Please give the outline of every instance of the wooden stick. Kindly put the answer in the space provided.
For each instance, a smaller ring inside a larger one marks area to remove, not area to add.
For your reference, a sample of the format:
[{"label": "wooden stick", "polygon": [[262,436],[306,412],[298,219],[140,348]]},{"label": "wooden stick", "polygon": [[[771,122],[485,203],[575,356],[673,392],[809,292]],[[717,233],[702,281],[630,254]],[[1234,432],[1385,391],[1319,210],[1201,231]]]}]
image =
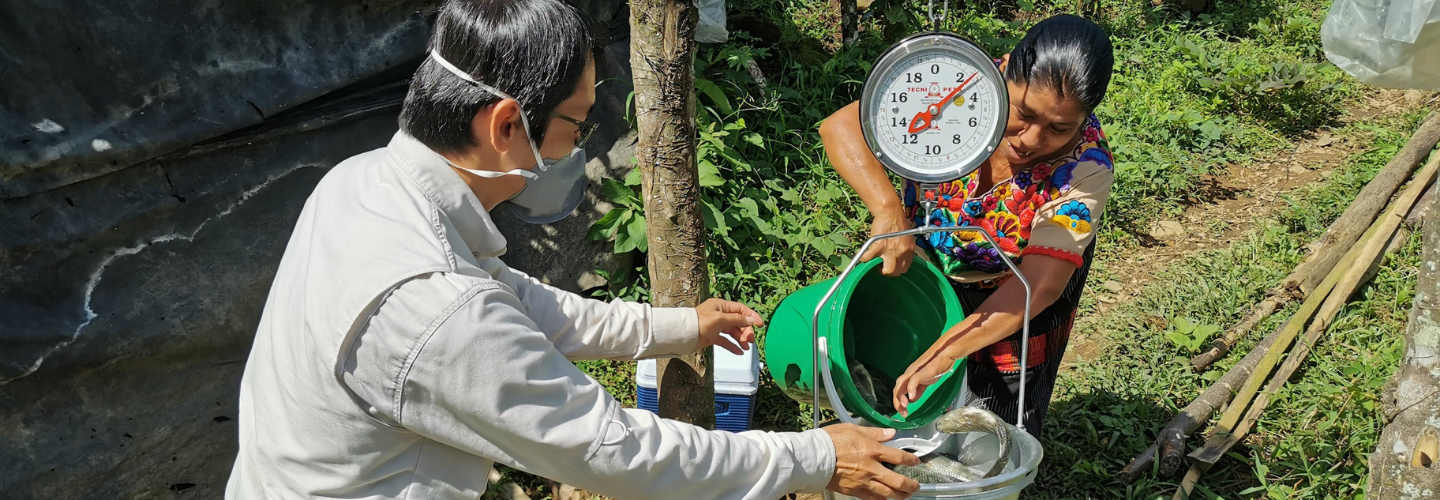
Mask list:
[{"label": "wooden stick", "polygon": [[1142,474],[1148,471],[1154,464],[1159,445],[1158,439],[1157,442],[1153,443],[1138,455],[1125,467],[1115,474],[1113,478],[1113,483],[1120,486],[1127,485],[1134,482]]},{"label": "wooden stick", "polygon": [[[1229,407],[1222,416],[1217,428],[1232,429],[1243,415],[1249,401],[1253,400],[1260,387],[1267,379],[1275,366],[1288,351],[1294,339],[1320,308],[1331,291],[1340,280],[1341,274],[1357,260],[1359,254],[1358,247],[1346,253],[1337,267],[1306,300],[1286,324],[1275,344],[1268,349],[1256,368],[1250,374],[1245,384],[1236,394]],[[1372,227],[1363,237],[1370,238],[1376,228]]]},{"label": "wooden stick", "polygon": [[1248,314],[1234,327],[1227,331],[1223,337],[1213,342],[1211,348],[1192,358],[1191,363],[1192,367],[1197,373],[1205,371],[1209,366],[1229,352],[1238,341],[1246,336],[1263,320],[1271,315],[1283,305],[1295,299],[1294,294],[1286,293],[1277,288],[1270,296],[1252,308]]},{"label": "wooden stick", "polygon": [[[1366,233],[1363,245],[1344,256],[1340,263],[1350,263],[1343,270],[1343,277],[1338,279],[1302,340],[1296,345],[1283,364],[1266,386],[1266,390],[1256,396],[1242,420],[1226,427],[1224,420],[1203,446],[1189,456],[1202,462],[1213,464],[1227,451],[1246,436],[1268,404],[1305,359],[1313,345],[1328,328],[1340,310],[1362,283],[1362,278],[1369,273],[1370,266],[1381,254],[1417,200],[1435,179],[1436,173],[1440,171],[1440,155],[1436,155],[1426,166],[1382,218],[1376,221]],[[1237,396],[1225,416],[1244,406],[1240,401],[1248,401]],[[1188,496],[1189,492],[1182,484],[1181,490]],[[1312,297],[1319,296],[1319,287]],[[1261,372],[1252,373],[1252,379]]]},{"label": "wooden stick", "polygon": [[[1130,484],[1150,470],[1158,458],[1160,465],[1159,475],[1167,477],[1177,472],[1183,464],[1187,436],[1203,426],[1214,412],[1230,401],[1231,397],[1245,381],[1278,335],[1270,335],[1254,347],[1249,354],[1227,372],[1208,389],[1179,412],[1158,434],[1154,443],[1136,457],[1114,477],[1114,481],[1121,485]],[[1397,252],[1408,240],[1403,227],[1385,250],[1387,255]],[[1378,266],[1371,266],[1371,270],[1361,282],[1367,282],[1378,270]],[[1412,209],[1411,215],[1405,224],[1412,224],[1418,210]],[[1287,319],[1277,330],[1277,334],[1286,328],[1291,320]],[[1161,447],[1167,450],[1161,453]]]},{"label": "wooden stick", "polygon": [[1175,494],[1171,500],[1187,500],[1203,473],[1207,471],[1210,465],[1205,463],[1198,463],[1187,471],[1187,472]]},{"label": "wooden stick", "polygon": [[[1294,317],[1301,318],[1301,322],[1292,321],[1287,330],[1291,338],[1298,332],[1312,312],[1318,308],[1317,320],[1328,322],[1346,301],[1390,240],[1408,212],[1433,179],[1436,169],[1440,167],[1440,154],[1416,176],[1415,181],[1395,202],[1385,216],[1375,222],[1362,238],[1363,244],[1346,253],[1337,266],[1306,301]],[[1278,343],[1283,342],[1281,349],[1272,349],[1265,358],[1272,361],[1267,368],[1266,360],[1252,373],[1247,383],[1236,396],[1234,401],[1247,404],[1232,404],[1223,416],[1218,429],[1234,429],[1244,413],[1248,402],[1254,398],[1259,387],[1268,377],[1270,369],[1283,353],[1285,347],[1290,341],[1283,335]],[[1306,332],[1308,338],[1316,325],[1312,325]],[[1197,459],[1204,459],[1192,454]],[[1211,463],[1215,460],[1204,460]]]},{"label": "wooden stick", "polygon": [[[1387,256],[1395,253],[1405,246],[1413,232],[1407,228],[1402,226],[1390,239],[1384,250],[1383,255]],[[1360,283],[1367,283],[1375,277],[1383,266],[1385,258],[1381,257],[1376,259],[1369,267],[1365,275],[1361,278]]]},{"label": "wooden stick", "polygon": [[1303,300],[1333,268],[1345,249],[1353,247],[1360,235],[1360,228],[1369,227],[1393,195],[1409,177],[1411,173],[1440,141],[1440,113],[1431,112],[1405,145],[1361,191],[1350,205],[1311,246],[1310,256],[1279,284],[1268,292],[1268,298],[1255,306],[1234,328],[1212,343],[1211,348],[1192,358],[1191,365],[1195,371],[1202,372],[1227,353],[1262,320],[1294,300]]},{"label": "wooden stick", "polygon": [[1231,400],[1232,395],[1239,389],[1262,358],[1278,337],[1278,330],[1275,334],[1269,335],[1253,348],[1249,354],[1229,370],[1207,390],[1193,400],[1160,430],[1153,444],[1134,459],[1116,475],[1116,481],[1122,484],[1129,484],[1142,474],[1149,471],[1161,446],[1173,450],[1180,450],[1182,456],[1161,460],[1160,475],[1171,476],[1184,465],[1183,458],[1187,437],[1209,422],[1214,413]]}]

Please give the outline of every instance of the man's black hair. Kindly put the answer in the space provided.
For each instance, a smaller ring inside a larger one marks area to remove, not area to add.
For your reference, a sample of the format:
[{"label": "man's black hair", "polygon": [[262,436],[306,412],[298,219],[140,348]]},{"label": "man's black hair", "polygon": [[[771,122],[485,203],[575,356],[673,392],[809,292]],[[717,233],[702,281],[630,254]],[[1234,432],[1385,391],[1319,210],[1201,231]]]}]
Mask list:
[{"label": "man's black hair", "polygon": [[1093,111],[1104,99],[1112,74],[1114,62],[1113,49],[1109,36],[1101,27],[1086,19],[1068,14],[1051,17],[1033,26],[1011,52],[1005,79],[1017,83],[1032,84],[1055,92],[1061,97],[1073,97],[1088,111]]},{"label": "man's black hair", "polygon": [[[428,47],[476,80],[508,93],[519,101],[530,125],[529,133],[538,147],[542,143],[552,112],[575,92],[589,57],[592,41],[587,24],[581,13],[561,0],[448,0],[439,11]],[[427,57],[417,70],[403,105],[399,120],[400,129],[438,152],[458,152],[474,146],[470,122],[480,110],[503,99],[465,81]]]}]

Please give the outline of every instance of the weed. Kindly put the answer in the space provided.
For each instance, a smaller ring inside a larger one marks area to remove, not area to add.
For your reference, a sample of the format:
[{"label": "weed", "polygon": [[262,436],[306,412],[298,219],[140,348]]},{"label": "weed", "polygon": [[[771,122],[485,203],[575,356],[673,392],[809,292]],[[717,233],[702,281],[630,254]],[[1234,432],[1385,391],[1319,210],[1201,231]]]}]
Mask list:
[{"label": "weed", "polygon": [[1170,330],[1165,333],[1166,338],[1176,346],[1181,348],[1187,353],[1198,353],[1200,349],[1211,336],[1219,331],[1220,326],[1213,324],[1204,324],[1193,322],[1187,318],[1179,318],[1172,322]]}]

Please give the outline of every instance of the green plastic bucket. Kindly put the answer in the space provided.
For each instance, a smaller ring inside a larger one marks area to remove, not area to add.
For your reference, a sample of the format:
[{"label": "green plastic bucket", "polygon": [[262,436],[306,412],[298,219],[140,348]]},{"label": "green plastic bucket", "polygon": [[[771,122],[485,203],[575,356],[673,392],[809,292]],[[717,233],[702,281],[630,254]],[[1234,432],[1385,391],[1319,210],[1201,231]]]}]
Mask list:
[{"label": "green plastic bucket", "polygon": [[[830,377],[816,377],[813,360],[817,343],[811,324],[819,305],[838,277],[808,286],[786,297],[771,317],[763,347],[768,372],[784,392],[797,401],[808,404],[814,402],[813,381],[833,385],[844,408],[876,426],[899,429],[915,429],[927,425],[945,413],[963,388],[964,360],[957,361],[952,372],[928,387],[924,394],[908,406],[908,417],[878,412],[863,400],[847,367],[847,348],[854,346],[856,360],[896,379],[948,329],[965,316],[947,278],[930,263],[918,257],[904,276],[883,277],[878,258],[861,264],[848,274],[819,314],[819,332],[827,351]],[[827,387],[819,386],[821,406],[835,410],[827,395]],[[889,394],[880,394],[877,399],[890,401]]]}]

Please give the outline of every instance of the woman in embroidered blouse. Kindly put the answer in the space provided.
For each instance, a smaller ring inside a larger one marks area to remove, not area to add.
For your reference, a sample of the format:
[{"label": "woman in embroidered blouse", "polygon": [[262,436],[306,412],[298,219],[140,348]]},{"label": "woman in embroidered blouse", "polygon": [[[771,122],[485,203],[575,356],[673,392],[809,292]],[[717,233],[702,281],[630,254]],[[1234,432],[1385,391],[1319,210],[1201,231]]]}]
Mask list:
[{"label": "woman in embroidered blouse", "polygon": [[854,188],[874,216],[872,234],[901,231],[926,222],[922,200],[935,200],[929,224],[941,226],[968,225],[984,228],[998,243],[995,249],[975,233],[932,233],[917,239],[893,238],[877,243],[862,259],[883,258],[882,274],[893,276],[906,272],[918,248],[950,277],[968,317],[950,329],[898,379],[892,401],[900,412],[959,359],[967,358],[968,387],[986,408],[1015,424],[1024,290],[1000,260],[1000,252],[1017,261],[1034,289],[1024,423],[1027,430],[1039,436],[1094,250],[1093,226],[1101,216],[1113,179],[1113,160],[1093,109],[1103,100],[1113,68],[1113,50],[1105,30],[1083,18],[1063,14],[1043,21],[1031,28],[1011,53],[997,61],[1006,81],[1011,106],[1004,139],[986,163],[968,176],[927,191],[909,180],[898,197],[884,169],[863,140],[856,102],[832,114],[819,129],[833,168]]}]

